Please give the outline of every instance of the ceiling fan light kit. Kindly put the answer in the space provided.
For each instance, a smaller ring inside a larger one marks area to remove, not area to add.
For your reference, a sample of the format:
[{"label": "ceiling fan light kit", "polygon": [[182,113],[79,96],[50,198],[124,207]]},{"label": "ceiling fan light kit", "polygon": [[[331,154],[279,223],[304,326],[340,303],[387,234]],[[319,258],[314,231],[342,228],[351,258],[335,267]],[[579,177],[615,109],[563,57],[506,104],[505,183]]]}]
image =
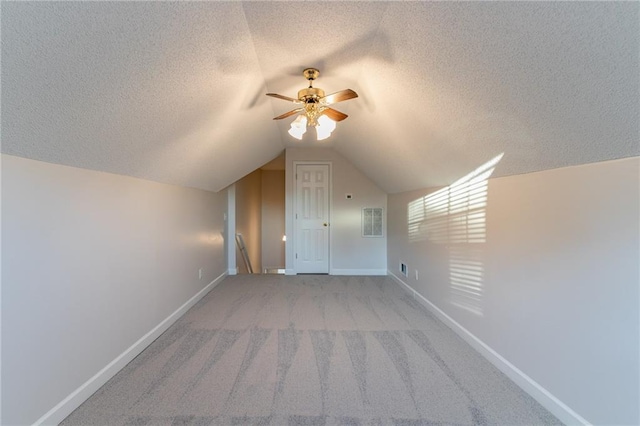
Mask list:
[{"label": "ceiling fan light kit", "polygon": [[291,123],[291,127],[288,133],[296,139],[301,140],[306,131],[306,126],[312,126],[316,128],[317,140],[322,140],[327,139],[336,128],[336,122],[346,119],[348,115],[329,107],[329,105],[358,97],[357,93],[351,89],[347,89],[328,95],[322,89],[313,87],[313,82],[319,75],[319,70],[312,68],[308,68],[303,71],[303,75],[309,82],[309,87],[298,91],[298,98],[296,99],[273,93],[269,93],[266,95],[302,105],[300,107],[275,117],[274,120],[280,120],[291,116],[300,113],[296,119]]},{"label": "ceiling fan light kit", "polygon": [[306,133],[307,121],[306,116],[301,114],[291,123],[291,127],[288,133],[293,137],[299,140],[301,140],[304,133]]}]

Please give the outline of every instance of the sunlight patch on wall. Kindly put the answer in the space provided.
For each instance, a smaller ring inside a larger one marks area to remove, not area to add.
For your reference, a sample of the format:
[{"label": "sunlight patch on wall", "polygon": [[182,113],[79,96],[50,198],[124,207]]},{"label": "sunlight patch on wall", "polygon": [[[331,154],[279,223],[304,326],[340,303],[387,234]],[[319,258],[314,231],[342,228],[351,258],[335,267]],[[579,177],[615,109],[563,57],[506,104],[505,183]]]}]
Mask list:
[{"label": "sunlight patch on wall", "polygon": [[451,303],[456,306],[481,316],[482,314],[482,301],[484,270],[483,251],[470,245],[455,245],[449,247],[449,278]]},{"label": "sunlight patch on wall", "polygon": [[428,241],[438,244],[446,244],[449,252],[449,279],[451,303],[478,315],[482,315],[482,300],[484,269],[482,244],[486,242],[486,213],[488,180],[505,153],[502,153],[451,185],[426,196],[412,201],[408,204],[408,237],[410,242]]}]

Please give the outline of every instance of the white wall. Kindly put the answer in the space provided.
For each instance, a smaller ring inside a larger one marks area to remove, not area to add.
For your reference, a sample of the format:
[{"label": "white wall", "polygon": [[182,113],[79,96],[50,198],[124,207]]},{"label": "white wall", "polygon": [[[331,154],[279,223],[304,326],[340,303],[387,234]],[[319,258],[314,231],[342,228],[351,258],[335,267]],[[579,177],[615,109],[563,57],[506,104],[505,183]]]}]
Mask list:
[{"label": "white wall", "polygon": [[[460,247],[448,242],[434,241],[433,233],[420,241],[409,241],[407,225],[407,204],[433,190],[416,191],[389,196],[389,270],[396,275],[399,261],[407,262],[410,271],[409,278],[400,277],[421,295],[586,420],[595,424],[639,424],[639,269],[640,250],[639,231],[639,171],[640,159],[632,158],[489,180],[486,213],[486,242],[466,245],[475,249],[476,266],[481,264],[480,294],[476,299],[476,309],[465,309],[458,306],[449,278],[455,262],[450,261],[450,251]],[[419,270],[419,280],[415,279],[414,270]]]},{"label": "white wall", "polygon": [[[262,270],[261,260],[262,256],[262,219],[261,215],[262,203],[262,189],[261,170],[257,169],[235,183],[236,191],[236,233],[242,234],[248,256],[250,260],[253,272],[259,274]],[[238,272],[245,274],[249,272],[246,266],[239,248],[236,252],[236,257]]]},{"label": "white wall", "polygon": [[281,240],[285,232],[285,170],[262,170],[262,264],[263,268],[270,268],[285,269],[285,243]]},{"label": "white wall", "polygon": [[[327,161],[332,163],[332,186],[330,238],[330,273],[335,275],[386,274],[386,228],[383,238],[363,238],[361,232],[361,213],[363,207],[383,207],[386,217],[387,195],[345,158],[332,149],[312,148],[288,148],[286,152],[286,220],[285,225],[287,236],[293,235],[293,221],[294,161]],[[287,273],[294,273],[294,257],[293,238],[288,238],[286,246],[286,265]],[[354,195],[349,201],[345,197],[346,192]]]},{"label": "white wall", "polygon": [[[224,250],[224,215],[227,206],[226,193],[215,193],[156,183],[133,178],[34,161],[2,154],[2,424],[31,424],[82,387],[91,378],[124,353],[143,337],[217,279],[224,276],[226,269]],[[79,402],[77,395],[49,417],[49,421],[59,421],[61,414]],[[198,278],[198,268],[203,268],[203,279]]]}]

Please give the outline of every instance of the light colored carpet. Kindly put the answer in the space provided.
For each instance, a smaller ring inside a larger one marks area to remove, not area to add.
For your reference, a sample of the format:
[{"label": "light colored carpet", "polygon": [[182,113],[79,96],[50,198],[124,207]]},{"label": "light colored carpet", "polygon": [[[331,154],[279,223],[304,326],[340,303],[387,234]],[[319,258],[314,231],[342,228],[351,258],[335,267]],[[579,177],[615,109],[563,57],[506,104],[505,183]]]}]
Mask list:
[{"label": "light colored carpet", "polygon": [[559,424],[558,420],[527,395],[387,277],[364,277],[247,275],[227,278],[150,346],[64,421],[64,425],[405,425]]}]

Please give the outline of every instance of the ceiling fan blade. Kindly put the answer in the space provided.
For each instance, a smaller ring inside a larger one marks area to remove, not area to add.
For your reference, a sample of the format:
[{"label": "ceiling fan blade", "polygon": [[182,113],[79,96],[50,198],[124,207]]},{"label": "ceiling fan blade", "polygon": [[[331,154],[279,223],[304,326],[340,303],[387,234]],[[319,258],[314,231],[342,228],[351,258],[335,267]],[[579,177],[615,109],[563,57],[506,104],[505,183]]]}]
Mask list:
[{"label": "ceiling fan blade", "polygon": [[345,119],[349,116],[341,112],[331,108],[326,108],[322,113],[331,119],[337,122]]},{"label": "ceiling fan blade", "polygon": [[347,89],[328,95],[321,99],[324,103],[328,105],[339,102],[351,99],[358,97],[357,93],[350,89]]},{"label": "ceiling fan blade", "polygon": [[303,108],[299,108],[292,110],[274,118],[272,119],[275,120],[283,119],[295,114],[304,110]]},{"label": "ceiling fan blade", "polygon": [[265,95],[269,96],[284,100],[296,103],[300,103],[301,102],[297,99],[296,99],[282,95],[277,94],[273,93],[268,93]]}]

